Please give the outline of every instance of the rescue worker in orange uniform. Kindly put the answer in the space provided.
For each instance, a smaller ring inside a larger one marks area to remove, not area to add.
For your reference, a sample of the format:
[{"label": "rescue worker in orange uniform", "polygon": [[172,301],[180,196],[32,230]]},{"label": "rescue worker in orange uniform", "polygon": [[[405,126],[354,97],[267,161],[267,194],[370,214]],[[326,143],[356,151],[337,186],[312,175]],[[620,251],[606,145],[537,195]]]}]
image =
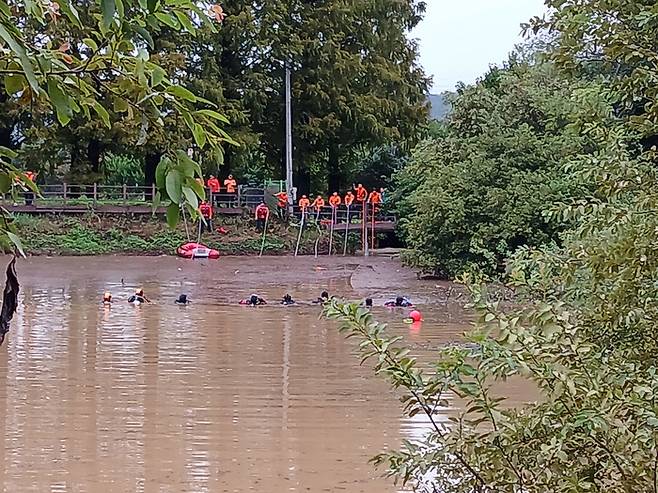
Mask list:
[{"label": "rescue worker in orange uniform", "polygon": [[374,190],[369,194],[368,199],[368,203],[370,204],[372,213],[374,215],[376,214],[380,204],[382,203],[382,196],[380,192],[376,190]]},{"label": "rescue worker in orange uniform", "polygon": [[352,204],[355,198],[354,194],[350,191],[348,191],[345,196],[344,201],[345,205],[349,208]]},{"label": "rescue worker in orange uniform", "polygon": [[282,220],[286,218],[286,214],[288,205],[288,195],[286,191],[281,191],[273,196],[278,200],[277,205],[279,216]]},{"label": "rescue worker in orange uniform", "polygon": [[[24,193],[25,205],[32,205],[34,198],[34,192],[29,189],[29,183],[28,186],[28,190]],[[27,180],[33,185],[36,181],[37,174],[31,171],[26,171],[24,174]]]},{"label": "rescue worker in orange uniform", "polygon": [[302,195],[301,199],[300,199],[298,204],[301,210],[304,211],[310,206],[310,202],[306,195]]},{"label": "rescue worker in orange uniform", "polygon": [[268,217],[270,212],[267,206],[264,201],[260,201],[262,202],[257,206],[255,210],[256,228],[257,232],[262,232],[265,226],[265,222]]},{"label": "rescue worker in orange uniform", "polygon": [[359,183],[357,187],[355,189],[356,195],[356,199],[357,203],[363,207],[363,206],[366,201],[368,196],[368,192],[367,191],[363,186],[363,185]]},{"label": "rescue worker in orange uniform", "polygon": [[325,205],[325,202],[321,195],[318,195],[311,205],[315,210],[318,214]]},{"label": "rescue worker in orange uniform", "polygon": [[332,208],[337,208],[341,203],[341,198],[338,194],[338,192],[333,192],[329,199],[329,203]]},{"label": "rescue worker in orange uniform", "polygon": [[227,178],[224,181],[224,185],[226,189],[226,192],[229,196],[229,200],[228,198],[229,203],[234,203],[236,198],[237,183],[232,174],[229,174]]},{"label": "rescue worker in orange uniform", "polygon": [[205,200],[201,202],[199,207],[199,211],[205,221],[201,221],[200,225],[201,229],[201,234],[206,230],[211,231],[213,230],[212,226],[213,210],[212,205]]},{"label": "rescue worker in orange uniform", "polygon": [[214,175],[210,175],[210,177],[207,181],[207,187],[210,191],[211,196],[210,204],[216,204],[215,195],[220,193],[220,183],[218,179]]}]

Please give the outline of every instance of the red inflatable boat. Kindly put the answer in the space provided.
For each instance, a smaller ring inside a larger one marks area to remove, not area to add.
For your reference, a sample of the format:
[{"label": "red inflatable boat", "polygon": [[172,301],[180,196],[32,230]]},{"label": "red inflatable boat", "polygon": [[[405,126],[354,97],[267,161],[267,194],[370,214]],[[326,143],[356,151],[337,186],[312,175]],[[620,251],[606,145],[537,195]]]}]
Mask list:
[{"label": "red inflatable boat", "polygon": [[203,258],[218,259],[220,255],[217,250],[211,249],[206,246],[202,244],[195,243],[189,242],[191,243],[186,243],[177,248],[177,252],[178,256],[191,259],[198,258]]}]

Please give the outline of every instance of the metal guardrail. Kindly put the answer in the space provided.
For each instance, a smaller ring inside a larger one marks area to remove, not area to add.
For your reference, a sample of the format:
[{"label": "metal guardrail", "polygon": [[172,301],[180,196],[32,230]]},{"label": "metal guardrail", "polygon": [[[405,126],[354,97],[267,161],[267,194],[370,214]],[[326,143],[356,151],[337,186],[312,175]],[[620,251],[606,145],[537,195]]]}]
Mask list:
[{"label": "metal guardrail", "polygon": [[[93,206],[100,205],[146,205],[150,203],[156,192],[155,186],[110,185],[90,184],[64,184],[48,184],[39,186],[40,194],[35,196],[29,192],[22,194],[27,202],[42,205],[89,205]],[[237,207],[255,207],[264,197],[264,189],[244,186],[239,186],[235,193],[230,194],[225,192],[211,194],[210,190],[206,189],[206,196],[212,199],[213,203],[218,206]],[[8,194],[2,198],[5,203],[13,200],[12,195]]]},{"label": "metal guardrail", "polygon": [[[36,196],[28,192],[23,194],[25,202],[41,207],[54,206],[61,208],[86,206],[90,207],[107,206],[149,206],[156,191],[156,186],[107,185],[91,184],[86,185],[61,183],[63,184],[48,184],[39,186],[40,194]],[[264,188],[247,186],[239,186],[235,193],[230,194],[225,192],[212,193],[206,187],[206,195],[221,212],[221,208],[245,208],[254,209],[261,201],[265,200],[270,203],[275,202],[274,197],[266,197]],[[355,204],[350,207],[349,212],[345,205],[341,205],[336,208],[335,219],[336,223],[357,223],[362,221],[362,210],[361,205]],[[331,223],[333,207],[326,205],[318,211],[312,207],[307,207],[305,221]],[[396,216],[378,210],[375,221],[396,223]],[[301,208],[296,204],[293,208],[293,216],[301,219]],[[13,201],[12,195],[8,194],[1,199],[6,204]],[[372,216],[368,214],[369,220]]]}]

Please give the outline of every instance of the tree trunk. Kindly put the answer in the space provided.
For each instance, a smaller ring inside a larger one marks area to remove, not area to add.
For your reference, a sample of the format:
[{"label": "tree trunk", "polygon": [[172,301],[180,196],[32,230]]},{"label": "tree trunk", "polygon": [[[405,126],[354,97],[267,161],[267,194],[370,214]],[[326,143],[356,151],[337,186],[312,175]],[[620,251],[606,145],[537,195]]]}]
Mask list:
[{"label": "tree trunk", "polygon": [[223,181],[232,171],[231,167],[232,159],[232,150],[227,147],[226,146],[224,150],[224,159],[223,164],[219,167],[218,172],[218,177],[223,185]]},{"label": "tree trunk", "polygon": [[301,198],[302,195],[306,195],[309,196],[310,192],[310,184],[311,180],[310,171],[307,167],[300,167],[296,174],[296,181],[295,185],[297,189],[297,199]]},{"label": "tree trunk", "polygon": [[329,146],[328,157],[328,188],[327,192],[330,196],[335,191],[340,193],[341,178],[338,147],[337,145],[333,144]]},{"label": "tree trunk", "polygon": [[145,166],[144,170],[145,182],[145,186],[147,187],[145,191],[145,196],[146,200],[153,200],[152,185],[155,184],[156,173],[156,169],[161,159],[163,154],[157,152],[155,153],[150,153],[145,156]]},{"label": "tree trunk", "polygon": [[[12,141],[11,137],[13,129],[13,123],[7,122],[0,122],[0,146],[9,148],[13,148]],[[8,98],[5,92],[0,88],[0,105],[3,105],[7,102]]]},{"label": "tree trunk", "polygon": [[87,158],[90,165],[90,169],[92,173],[100,173],[100,165],[102,146],[100,141],[96,139],[92,138],[89,142],[87,146]]}]

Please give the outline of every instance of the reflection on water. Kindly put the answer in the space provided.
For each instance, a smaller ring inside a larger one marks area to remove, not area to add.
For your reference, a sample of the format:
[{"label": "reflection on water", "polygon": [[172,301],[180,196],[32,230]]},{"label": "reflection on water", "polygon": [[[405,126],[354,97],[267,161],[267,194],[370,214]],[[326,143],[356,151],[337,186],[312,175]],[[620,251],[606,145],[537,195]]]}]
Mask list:
[{"label": "reflection on water", "polygon": [[[429,296],[422,284],[404,280],[390,260],[369,259],[368,279],[353,289],[349,280],[359,261],[338,259],[223,259],[217,262],[180,260],[171,258],[115,258],[32,259],[18,266],[22,289],[20,308],[5,346],[0,351],[0,422],[5,440],[0,441],[0,483],[6,492],[66,491],[71,492],[182,492],[305,491],[392,492],[396,489],[366,462],[380,450],[421,434],[425,422],[401,420],[398,398],[353,355],[353,343],[345,341],[332,324],[318,318],[318,305],[245,307],[234,303],[254,291],[275,302],[287,291],[300,301],[315,298],[323,288],[336,295],[386,297],[394,273],[397,288],[412,296]],[[406,333],[416,353],[428,352],[438,343],[457,339],[466,326],[462,312],[447,314],[445,307],[422,307],[426,320],[420,329],[401,324],[402,314],[379,309],[378,314],[392,322],[393,330]],[[122,302],[139,285],[155,303],[137,308]],[[116,301],[110,309],[98,303],[104,290],[111,290]],[[182,292],[188,293],[194,304],[182,308],[172,302]]]}]

